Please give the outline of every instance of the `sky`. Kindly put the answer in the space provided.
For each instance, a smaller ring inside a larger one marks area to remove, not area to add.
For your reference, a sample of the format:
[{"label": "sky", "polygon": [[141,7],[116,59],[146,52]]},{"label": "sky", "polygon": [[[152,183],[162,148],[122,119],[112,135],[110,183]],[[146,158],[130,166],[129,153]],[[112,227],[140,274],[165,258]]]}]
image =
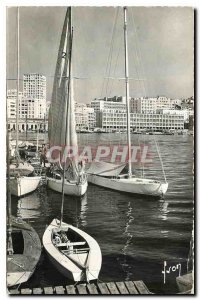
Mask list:
[{"label": "sky", "polygon": [[[186,98],[193,95],[193,72],[194,68],[193,61],[193,9],[188,7],[128,7],[128,38],[129,60],[130,92],[131,97],[146,96],[155,96],[162,95],[173,98]],[[74,31],[73,48],[73,75],[82,79],[75,79],[75,101],[89,104],[92,99],[104,96],[125,95],[125,89],[124,80],[120,79],[124,77],[124,52],[123,29],[123,9],[119,7],[72,7],[72,15]],[[67,7],[54,7],[30,6],[28,7],[20,7],[20,78],[26,73],[41,73],[47,77],[47,100],[51,100],[53,78],[62,28]],[[7,79],[13,79],[17,77],[17,7],[8,7],[7,12],[7,41],[6,45],[7,67]],[[16,82],[12,80],[7,80],[7,88],[16,88]],[[109,81],[106,77],[112,77]]]}]

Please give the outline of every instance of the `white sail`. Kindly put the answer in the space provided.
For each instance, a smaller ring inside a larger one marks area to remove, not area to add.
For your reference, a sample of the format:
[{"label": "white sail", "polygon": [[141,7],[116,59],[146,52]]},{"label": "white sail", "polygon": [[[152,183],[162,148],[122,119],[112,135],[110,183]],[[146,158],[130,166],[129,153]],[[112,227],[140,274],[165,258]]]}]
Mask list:
[{"label": "white sail", "polygon": [[[55,159],[58,165],[54,164],[54,165],[47,177],[47,185],[52,189],[60,192],[64,191],[64,194],[67,194],[81,196],[87,191],[87,179],[84,172],[84,167],[81,162],[78,162],[76,153],[78,153],[77,135],[76,133],[74,93],[72,74],[72,44],[73,34],[71,22],[71,8],[68,7],[63,27],[59,49],[54,80],[53,90],[49,116],[49,143],[52,151],[50,151],[51,155],[50,159]],[[63,177],[56,173],[61,170],[65,182],[60,179]],[[74,156],[71,155],[70,151],[74,152]]]},{"label": "white sail", "polygon": [[[71,17],[70,10],[68,10],[65,19],[62,32],[55,73],[53,89],[50,111],[49,118],[49,140],[50,146],[59,146],[63,147],[63,152],[65,146],[70,146],[77,147],[77,139],[75,119],[74,106],[73,83],[71,79],[69,84],[71,68],[71,54],[72,40]],[[54,155],[60,155],[59,153],[54,151]]]},{"label": "white sail", "polygon": [[118,165],[102,161],[97,161],[99,162],[93,162],[87,172],[89,174],[93,174],[102,176],[107,177],[116,177],[119,175],[126,165],[127,164],[122,164]]}]

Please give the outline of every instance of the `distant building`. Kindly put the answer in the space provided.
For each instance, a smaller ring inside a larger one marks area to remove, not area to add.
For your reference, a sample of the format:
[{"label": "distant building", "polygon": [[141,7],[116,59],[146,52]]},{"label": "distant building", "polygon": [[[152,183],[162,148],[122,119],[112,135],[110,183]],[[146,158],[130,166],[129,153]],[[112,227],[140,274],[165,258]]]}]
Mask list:
[{"label": "distant building", "polygon": [[[17,98],[17,90],[15,89],[9,89],[11,90],[7,90],[7,117],[10,118],[15,118],[16,120],[16,114],[17,110],[16,106]],[[23,96],[23,93],[21,92],[19,92],[19,107]],[[20,114],[20,111],[19,112]]]},{"label": "distant building", "polygon": [[[18,110],[19,130],[26,130],[26,128],[32,130],[36,130],[43,126],[41,122],[46,123],[45,119],[46,113],[46,77],[42,75],[38,74],[24,74],[23,77],[23,93],[19,91],[18,104]],[[7,91],[7,106],[8,122],[8,126],[10,130],[16,130],[16,125],[17,103],[17,89],[12,89]]]},{"label": "distant building", "polygon": [[[154,131],[167,130],[184,129],[184,115],[168,114],[160,114],[130,113],[130,125],[131,129],[146,129]],[[127,119],[126,112],[122,112],[114,109],[112,110],[105,110],[97,112],[97,127],[99,127],[107,130],[111,129],[124,130],[127,128]]]},{"label": "distant building", "polygon": [[126,106],[125,97],[119,96],[121,97],[114,96],[116,97],[109,98],[95,99],[91,101],[91,106],[94,110],[94,112],[98,112],[103,110],[106,109],[111,109],[126,110]]},{"label": "distant building", "polygon": [[179,110],[175,109],[159,109],[158,108],[157,113],[162,114],[170,114],[183,115],[184,117],[184,122],[187,123],[189,122],[189,118],[190,116],[194,116],[194,110],[188,109],[177,109]]},{"label": "distant building", "polygon": [[40,74],[32,73],[30,74],[24,74],[23,77],[23,94],[25,98],[40,99],[46,100],[46,77]]},{"label": "distant building", "polygon": [[46,77],[40,74],[32,73],[30,74],[24,74],[23,77],[23,94],[24,98],[22,103],[23,107],[27,107],[27,111],[26,111],[28,119],[29,118],[37,118],[42,119],[45,117],[46,113]]},{"label": "distant building", "polygon": [[172,100],[169,98],[162,96],[157,96],[159,97],[151,98],[132,98],[130,101],[130,111],[134,113],[139,113],[152,114],[156,113],[156,110],[159,109],[165,109],[163,108],[169,109],[173,109],[174,106]]},{"label": "distant building", "polygon": [[[39,130],[46,131],[48,130],[48,124],[47,120],[35,119],[19,118],[18,123],[18,129],[20,132],[31,131],[35,131]],[[8,130],[11,131],[15,131],[16,129],[16,120],[11,118],[9,119],[8,120]]]},{"label": "distant building", "polygon": [[75,106],[75,112],[76,128],[79,129],[93,129],[96,125],[96,115],[93,108],[92,107],[88,107],[86,104],[82,103],[76,103]]}]

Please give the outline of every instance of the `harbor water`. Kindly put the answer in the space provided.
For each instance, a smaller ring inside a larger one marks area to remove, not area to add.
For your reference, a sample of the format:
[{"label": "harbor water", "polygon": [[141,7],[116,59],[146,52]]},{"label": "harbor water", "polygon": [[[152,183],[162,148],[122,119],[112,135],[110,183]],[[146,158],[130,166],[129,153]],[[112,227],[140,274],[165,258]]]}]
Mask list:
[{"label": "harbor water", "polygon": [[[97,186],[89,184],[87,192],[81,199],[65,195],[64,214],[64,221],[82,229],[96,239],[100,246],[102,253],[102,268],[100,273],[99,280],[105,282],[111,281],[142,280],[152,292],[169,294],[177,292],[175,277],[180,273],[185,274],[187,270],[193,224],[193,210],[194,206],[193,195],[193,137],[188,135],[157,135],[156,139],[158,143],[169,187],[164,199],[158,199],[127,194]],[[61,198],[60,194],[48,189],[43,181],[36,192],[18,199],[12,196],[12,213],[22,218],[31,224],[42,239],[45,228],[55,217],[60,218],[60,212]],[[23,287],[34,287],[73,284],[59,273],[50,262],[43,249],[39,263],[33,275]],[[160,159],[157,153],[153,137],[149,135],[131,135],[133,145],[144,144],[148,146],[152,162],[144,166],[144,174],[148,177],[163,180],[163,176]],[[78,134],[79,145],[89,145],[95,147],[99,145],[111,145],[115,144],[122,145],[126,143],[126,135],[121,133],[103,134],[105,133]],[[176,270],[166,273],[166,280],[164,284],[164,262],[169,266],[180,266]],[[138,163],[133,170],[135,174],[141,175],[142,169]],[[35,138],[36,134],[29,134],[29,138]],[[23,134],[19,138],[24,139]]]}]

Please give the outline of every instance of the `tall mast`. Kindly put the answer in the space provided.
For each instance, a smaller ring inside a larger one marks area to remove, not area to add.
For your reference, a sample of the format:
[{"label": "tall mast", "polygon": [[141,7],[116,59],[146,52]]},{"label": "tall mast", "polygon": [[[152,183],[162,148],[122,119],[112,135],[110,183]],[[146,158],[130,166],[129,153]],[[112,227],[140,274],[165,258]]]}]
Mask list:
[{"label": "tall mast", "polygon": [[[8,113],[7,104],[6,107],[6,154],[7,172],[7,212],[8,226],[8,230],[7,249],[7,253],[10,255],[14,254],[13,253],[12,234],[12,223],[11,216],[12,212],[11,207],[11,199],[10,180],[10,157],[9,140],[8,121]],[[6,85],[6,96],[7,94],[7,83]]]},{"label": "tall mast", "polygon": [[[68,91],[68,99],[71,95],[71,90],[70,92],[71,86],[71,64],[72,52],[72,48],[73,30],[71,20],[71,7],[69,7],[69,26],[68,30],[72,31],[71,32],[70,40],[69,59],[69,69],[67,89]],[[62,196],[61,209],[60,226],[61,228],[63,219],[64,201],[64,186],[65,180],[66,162],[66,158],[65,160],[63,170],[62,187]],[[67,123],[66,121],[65,133],[65,137],[66,137],[67,127]],[[66,116],[68,115],[68,111],[69,107],[67,105],[67,109]],[[65,144],[66,146],[66,143]]]},{"label": "tall mast", "polygon": [[16,152],[18,155],[18,124],[19,108],[19,7],[17,7],[17,90],[16,107]]},{"label": "tall mast", "polygon": [[131,156],[131,146],[130,127],[130,117],[129,98],[129,79],[128,60],[128,50],[127,31],[127,9],[128,8],[124,7],[124,38],[125,56],[125,79],[126,93],[126,97],[127,115],[127,133],[128,151],[128,173],[129,179],[132,175]]}]

